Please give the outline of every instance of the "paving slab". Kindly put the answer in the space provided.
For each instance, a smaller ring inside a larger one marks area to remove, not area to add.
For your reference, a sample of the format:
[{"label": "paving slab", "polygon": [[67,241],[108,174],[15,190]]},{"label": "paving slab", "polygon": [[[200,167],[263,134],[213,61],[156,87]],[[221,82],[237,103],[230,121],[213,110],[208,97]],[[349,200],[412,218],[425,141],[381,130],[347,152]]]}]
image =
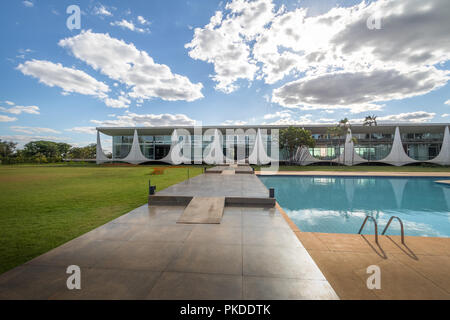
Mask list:
[{"label": "paving slab", "polygon": [[227,171],[233,171],[237,174],[252,174],[254,173],[253,168],[247,165],[240,165],[233,164],[229,165],[221,165],[206,169],[206,173],[210,174],[219,173],[223,174]]},{"label": "paving slab", "polygon": [[[332,234],[301,232],[295,233],[341,299],[450,299],[450,277],[448,271],[450,267],[450,238],[421,237],[405,236],[405,244],[401,243],[400,236],[379,236],[379,241],[377,245],[372,236],[353,234]],[[381,290],[369,290],[366,285],[368,276],[367,267],[373,265],[379,266],[381,271]]]},{"label": "paving slab", "polygon": [[225,197],[194,197],[187,206],[180,217],[177,221],[177,223],[192,224],[217,224],[221,222],[223,214],[225,202]]},{"label": "paving slab", "polygon": [[335,300],[339,299],[332,289],[330,285],[327,281],[319,280],[310,280],[288,279],[280,278],[260,277],[244,276],[244,289],[243,291],[244,299],[255,300],[320,300],[324,299],[329,300]]},{"label": "paving slab", "polygon": [[[162,196],[181,196],[188,200],[195,199],[196,208],[209,213],[208,208],[215,213],[220,212],[221,224],[184,224],[176,222],[186,213],[187,205],[144,205],[118,218],[16,268],[0,275],[0,298],[5,299],[247,299],[274,299],[281,297],[288,299],[336,299],[337,295],[311,257],[297,238],[277,208],[234,206],[224,206],[226,198],[259,199],[261,205],[268,200],[268,190],[254,174],[229,175],[203,174],[156,193]],[[68,290],[66,286],[66,268],[70,265],[78,265],[81,269],[81,291]],[[198,199],[202,197],[215,198],[207,205]]]},{"label": "paving slab", "polygon": [[235,174],[235,170],[231,170],[232,169],[228,170],[224,170],[220,173],[223,175],[233,175]]},{"label": "paving slab", "polygon": [[242,275],[236,275],[210,274],[194,273],[164,272],[147,297],[147,299],[160,299],[183,300],[229,300],[242,298]]},{"label": "paving slab", "polygon": [[156,195],[161,196],[168,196],[215,197],[219,196],[228,197],[267,198],[269,197],[269,191],[256,175],[241,175],[237,174],[233,175],[209,174],[204,174],[192,178],[157,192]]}]

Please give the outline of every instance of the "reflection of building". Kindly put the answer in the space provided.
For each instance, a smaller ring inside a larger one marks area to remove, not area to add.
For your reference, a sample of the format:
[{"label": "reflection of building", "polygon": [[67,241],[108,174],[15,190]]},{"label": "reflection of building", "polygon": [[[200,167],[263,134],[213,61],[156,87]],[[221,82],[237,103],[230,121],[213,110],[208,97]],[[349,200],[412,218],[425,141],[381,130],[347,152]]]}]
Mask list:
[{"label": "reflection of building", "polygon": [[[298,163],[307,164],[322,162],[339,162],[349,165],[367,162],[378,162],[396,165],[401,165],[417,162],[429,162],[450,165],[450,138],[448,130],[448,124],[380,124],[376,126],[353,125],[347,136],[331,137],[326,130],[334,125],[312,125],[298,126],[311,131],[316,142],[316,146],[303,151],[303,155],[296,159]],[[184,138],[184,143],[191,143],[193,151],[194,127],[122,127],[96,128],[99,132],[113,137],[113,160],[135,163],[142,163],[148,161],[167,161],[166,157],[170,150],[175,130],[187,130],[190,136],[176,135]],[[211,131],[216,129],[222,133],[223,154],[226,154],[225,146],[229,146],[228,156],[237,160],[237,147],[244,149],[242,155],[247,161],[254,147],[256,138],[259,131],[267,155],[271,157],[271,134],[273,129],[281,129],[288,126],[275,126],[261,125],[259,126],[213,126],[203,127],[195,132],[197,144],[201,142],[203,150],[210,145],[215,135],[205,135],[201,141],[200,136],[207,130]],[[246,133],[242,139],[229,131],[241,129]],[[98,152],[97,159],[99,163],[109,161],[102,152]],[[286,152],[280,150],[280,161],[286,160]],[[131,148],[135,142],[135,149]],[[134,142],[136,135],[138,140]],[[355,139],[350,139],[352,135]]]}]

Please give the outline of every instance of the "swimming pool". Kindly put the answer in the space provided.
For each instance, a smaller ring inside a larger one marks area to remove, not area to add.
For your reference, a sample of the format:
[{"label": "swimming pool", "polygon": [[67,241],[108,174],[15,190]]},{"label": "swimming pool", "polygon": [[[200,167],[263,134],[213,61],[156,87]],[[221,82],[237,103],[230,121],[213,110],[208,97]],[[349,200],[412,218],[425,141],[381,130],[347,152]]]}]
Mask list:
[{"label": "swimming pool", "polygon": [[[394,215],[402,219],[405,229],[405,235],[415,236],[450,237],[450,186],[434,183],[440,178],[420,177],[348,177],[326,176],[260,176],[261,181],[269,188],[275,188],[275,196],[278,202],[293,222],[304,232],[343,233],[357,233],[365,217],[369,215],[376,219],[380,235],[390,217]],[[400,227],[398,221],[394,220],[388,230],[386,234],[395,235],[400,235]],[[364,229],[364,234],[373,234],[373,223],[369,220]]]}]

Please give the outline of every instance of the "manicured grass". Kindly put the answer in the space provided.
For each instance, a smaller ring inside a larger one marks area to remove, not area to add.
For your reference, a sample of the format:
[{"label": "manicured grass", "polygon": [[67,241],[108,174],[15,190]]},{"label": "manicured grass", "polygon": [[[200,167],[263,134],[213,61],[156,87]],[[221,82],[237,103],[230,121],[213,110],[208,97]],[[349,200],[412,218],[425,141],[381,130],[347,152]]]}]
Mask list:
[{"label": "manicured grass", "polygon": [[[151,175],[155,166],[121,166],[115,167],[88,165],[47,165],[30,165],[0,166],[0,273],[23,263],[99,226],[147,202],[148,180],[160,190],[187,179],[187,167],[167,167],[163,174]],[[189,166],[190,177],[203,173],[203,167]]]},{"label": "manicured grass", "polygon": [[[279,171],[332,171],[369,172],[450,172],[450,166],[403,166],[399,167],[391,166],[345,166],[341,165],[325,166],[288,166],[282,165],[279,167]],[[261,166],[254,166],[256,171],[260,170]]]}]

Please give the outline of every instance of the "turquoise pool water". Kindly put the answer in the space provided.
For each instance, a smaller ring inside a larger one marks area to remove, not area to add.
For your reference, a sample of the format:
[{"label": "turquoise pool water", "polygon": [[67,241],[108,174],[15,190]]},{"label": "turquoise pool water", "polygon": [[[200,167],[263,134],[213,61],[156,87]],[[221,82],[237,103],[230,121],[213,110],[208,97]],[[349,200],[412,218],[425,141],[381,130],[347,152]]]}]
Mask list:
[{"label": "turquoise pool water", "polygon": [[[392,214],[400,217],[404,223],[405,235],[439,237],[450,237],[450,187],[435,183],[439,178],[344,177],[326,176],[260,176],[261,181],[269,188],[275,188],[275,195],[278,202],[301,231],[310,232],[339,233],[357,233],[365,217],[369,215],[376,219],[380,235]],[[400,229],[398,221],[394,220],[388,230],[387,234],[400,235]],[[364,234],[373,234],[374,230],[373,223],[368,221],[364,229]]]}]

